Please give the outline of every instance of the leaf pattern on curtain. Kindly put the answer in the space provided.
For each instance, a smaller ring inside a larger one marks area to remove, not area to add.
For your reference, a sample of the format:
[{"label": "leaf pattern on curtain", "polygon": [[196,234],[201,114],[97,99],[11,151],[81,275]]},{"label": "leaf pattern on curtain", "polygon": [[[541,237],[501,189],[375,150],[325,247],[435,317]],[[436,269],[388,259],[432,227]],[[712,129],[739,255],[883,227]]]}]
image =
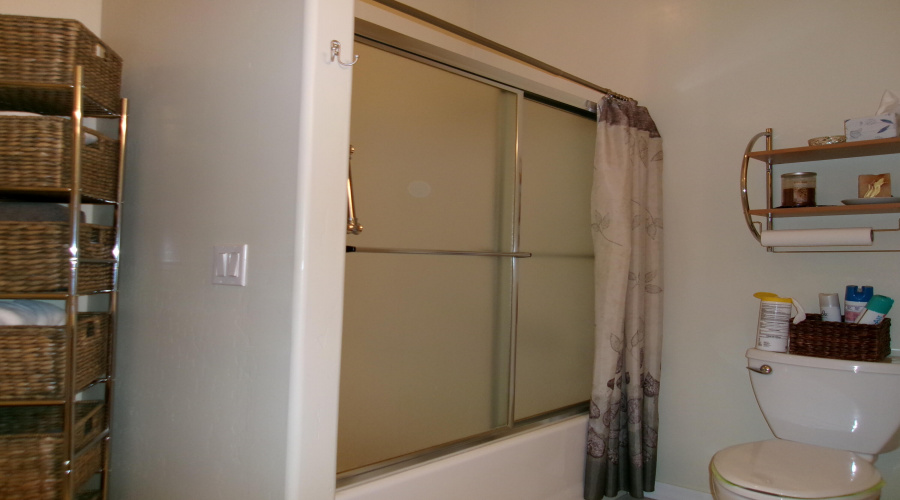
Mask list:
[{"label": "leaf pattern on curtain", "polygon": [[587,442],[584,499],[593,500],[618,496],[620,491],[627,491],[632,497],[643,498],[643,491],[654,491],[658,436],[658,397],[660,386],[662,275],[662,140],[647,110],[633,103],[606,98],[599,112],[591,211],[595,259],[595,333],[594,386],[591,398]]}]

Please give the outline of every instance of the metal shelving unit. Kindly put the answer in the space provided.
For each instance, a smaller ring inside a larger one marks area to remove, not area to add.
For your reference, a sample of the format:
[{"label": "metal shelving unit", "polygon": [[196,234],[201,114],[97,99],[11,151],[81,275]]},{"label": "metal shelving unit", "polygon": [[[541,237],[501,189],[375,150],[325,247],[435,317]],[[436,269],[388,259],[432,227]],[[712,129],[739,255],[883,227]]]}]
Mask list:
[{"label": "metal shelving unit", "polygon": [[[66,315],[64,330],[64,371],[62,397],[0,398],[0,430],[30,426],[40,414],[61,415],[61,428],[46,430],[62,445],[48,457],[22,457],[22,463],[44,460],[50,464],[43,488],[47,495],[39,498],[59,498],[66,500],[108,499],[110,424],[115,385],[114,366],[122,197],[128,106],[127,99],[122,99],[118,109],[108,109],[85,97],[82,66],[74,66],[71,84],[36,84],[0,79],[0,110],[35,112],[45,116],[66,115],[71,122],[71,135],[64,139],[71,150],[69,167],[70,183],[62,187],[28,187],[4,185],[0,180],[0,202],[53,203],[65,204],[68,208],[68,258],[63,263],[67,277],[65,289],[29,291],[11,291],[0,286],[0,299],[52,300],[64,302]],[[86,132],[83,122],[84,117],[118,120],[117,155],[114,195],[106,196],[84,193],[82,156]],[[84,360],[78,353],[85,335],[92,336],[96,327],[86,322],[86,297],[105,297],[105,310],[93,314],[109,322],[103,324],[105,335],[98,358],[103,366],[98,375],[85,381],[78,362]],[[83,248],[86,236],[82,209],[89,205],[111,207],[112,252],[105,258],[85,257]],[[5,483],[0,477],[0,498],[10,490],[14,496],[23,486],[15,474],[0,470],[0,476],[6,475]],[[101,269],[104,284],[86,283],[85,277],[92,266]],[[103,399],[98,404],[85,400],[87,390],[93,398],[102,393]],[[15,439],[15,435],[0,433],[0,439]]]}]

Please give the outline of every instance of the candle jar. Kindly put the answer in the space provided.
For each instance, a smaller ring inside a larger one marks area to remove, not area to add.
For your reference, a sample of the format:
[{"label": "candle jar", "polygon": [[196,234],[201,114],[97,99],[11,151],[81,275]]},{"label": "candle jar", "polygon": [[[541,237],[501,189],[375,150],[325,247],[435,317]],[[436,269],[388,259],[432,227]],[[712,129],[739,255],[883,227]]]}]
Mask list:
[{"label": "candle jar", "polygon": [[784,207],[816,207],[816,201],[815,197],[816,187],[816,173],[812,172],[798,172],[794,173],[783,174],[781,178],[782,200],[781,205]]}]

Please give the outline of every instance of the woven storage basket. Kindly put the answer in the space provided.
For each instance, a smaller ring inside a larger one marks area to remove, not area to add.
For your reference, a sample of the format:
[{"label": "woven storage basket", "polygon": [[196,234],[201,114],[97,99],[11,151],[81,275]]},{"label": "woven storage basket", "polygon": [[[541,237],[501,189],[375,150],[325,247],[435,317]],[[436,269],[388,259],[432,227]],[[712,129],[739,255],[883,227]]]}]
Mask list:
[{"label": "woven storage basket", "polygon": [[[69,284],[70,265],[69,256],[70,235],[69,224],[64,222],[22,222],[0,221],[0,289],[7,293],[47,293],[67,291]],[[90,224],[80,224],[79,229],[79,257],[89,259],[114,259],[113,251],[115,244],[115,228]],[[87,293],[113,289],[114,262],[78,262],[78,293]]]},{"label": "woven storage basket", "polygon": [[864,325],[822,321],[819,314],[808,314],[805,320],[795,325],[790,324],[790,337],[789,352],[793,354],[817,357],[861,361],[879,361],[890,355],[890,318],[885,318],[879,325]]},{"label": "woven storage basket", "polygon": [[83,66],[84,109],[87,115],[117,114],[120,107],[122,60],[119,56],[76,20],[6,15],[0,15],[0,108],[56,114],[70,114],[72,109],[71,91],[66,88],[38,87],[42,85],[72,86],[76,66]]},{"label": "woven storage basket", "polygon": [[[35,407],[0,407],[0,499],[54,500],[62,498],[62,491],[64,473],[65,445],[63,437],[63,414],[61,406],[39,406]],[[76,450],[80,450],[103,431],[106,426],[106,411],[101,401],[80,402],[76,406],[76,424],[72,431],[76,445]],[[80,451],[75,459],[72,478],[76,489],[103,467],[104,442],[100,442],[87,449]]]},{"label": "woven storage basket", "polygon": [[[35,189],[71,189],[73,184],[72,169],[73,150],[72,145],[72,121],[63,117],[39,116],[0,116],[0,188]],[[118,141],[107,137],[95,131],[86,129],[97,141],[90,144],[83,144],[81,150],[81,190],[84,195],[99,199],[116,201],[118,186],[118,170],[119,152]]]},{"label": "woven storage basket", "polygon": [[[66,327],[38,326],[1,326],[0,331],[0,402],[19,400],[62,400],[66,393],[65,379],[66,359]],[[80,390],[107,374],[108,366],[107,342],[110,331],[110,318],[108,313],[79,313],[78,320],[76,346],[76,362],[75,389]]]}]

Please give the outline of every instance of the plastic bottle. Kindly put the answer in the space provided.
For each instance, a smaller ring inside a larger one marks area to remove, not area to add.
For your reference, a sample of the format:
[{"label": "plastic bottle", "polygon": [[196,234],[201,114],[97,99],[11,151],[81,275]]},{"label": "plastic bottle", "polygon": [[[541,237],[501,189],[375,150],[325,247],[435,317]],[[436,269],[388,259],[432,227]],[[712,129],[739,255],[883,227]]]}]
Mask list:
[{"label": "plastic bottle", "polygon": [[806,315],[801,306],[794,299],[778,297],[775,293],[759,292],[753,295],[761,300],[760,304],[757,335],[757,349],[776,352],[788,352],[789,331],[791,319],[790,315],[793,307],[797,307],[798,313],[793,320],[795,324],[805,319]]},{"label": "plastic bottle", "polygon": [[871,299],[867,303],[865,311],[859,319],[857,324],[874,325],[879,324],[890,310],[894,301],[888,297],[880,295],[873,295]]},{"label": "plastic bottle", "polygon": [[864,286],[848,285],[846,289],[844,307],[844,323],[856,323],[866,308],[866,305],[873,295],[873,287],[869,286]]},{"label": "plastic bottle", "polygon": [[819,302],[822,319],[822,321],[837,322],[841,322],[842,320],[839,298],[837,293],[819,293]]}]

